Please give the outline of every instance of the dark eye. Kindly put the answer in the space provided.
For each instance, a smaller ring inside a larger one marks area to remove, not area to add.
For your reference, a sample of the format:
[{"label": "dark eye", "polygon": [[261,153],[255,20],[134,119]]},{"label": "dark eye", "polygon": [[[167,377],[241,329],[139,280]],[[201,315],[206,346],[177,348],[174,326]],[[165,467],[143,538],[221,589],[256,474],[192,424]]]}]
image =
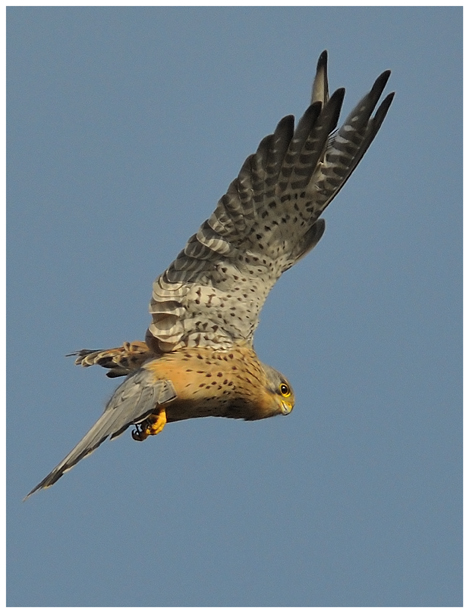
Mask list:
[{"label": "dark eye", "polygon": [[284,383],[282,383],[281,385],[280,383],[279,389],[282,396],[287,397],[291,395],[291,393],[290,389],[288,385]]}]

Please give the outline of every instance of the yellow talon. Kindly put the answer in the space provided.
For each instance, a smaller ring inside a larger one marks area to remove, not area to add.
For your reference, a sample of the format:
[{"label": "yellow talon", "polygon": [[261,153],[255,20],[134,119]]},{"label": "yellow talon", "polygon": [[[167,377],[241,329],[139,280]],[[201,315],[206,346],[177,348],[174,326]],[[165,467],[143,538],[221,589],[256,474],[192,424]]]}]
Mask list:
[{"label": "yellow talon", "polygon": [[[164,408],[162,408],[157,416],[156,421],[150,421],[150,422],[144,432],[147,436],[159,434],[163,429],[167,423],[167,419],[166,412]],[[150,419],[155,417],[153,414]]]},{"label": "yellow talon", "polygon": [[132,432],[132,436],[134,440],[141,441],[145,440],[149,436],[156,435],[160,433],[166,425],[167,421],[166,411],[163,407],[157,415],[151,415],[141,424],[137,424],[137,429]]}]

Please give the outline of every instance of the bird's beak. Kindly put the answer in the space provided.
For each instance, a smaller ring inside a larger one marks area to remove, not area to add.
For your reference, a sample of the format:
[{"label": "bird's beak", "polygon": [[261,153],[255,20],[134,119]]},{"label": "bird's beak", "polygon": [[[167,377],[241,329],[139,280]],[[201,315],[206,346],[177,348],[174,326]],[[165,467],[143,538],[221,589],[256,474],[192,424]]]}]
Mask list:
[{"label": "bird's beak", "polygon": [[287,415],[292,411],[293,407],[293,403],[283,399],[281,402],[281,408],[282,414]]}]

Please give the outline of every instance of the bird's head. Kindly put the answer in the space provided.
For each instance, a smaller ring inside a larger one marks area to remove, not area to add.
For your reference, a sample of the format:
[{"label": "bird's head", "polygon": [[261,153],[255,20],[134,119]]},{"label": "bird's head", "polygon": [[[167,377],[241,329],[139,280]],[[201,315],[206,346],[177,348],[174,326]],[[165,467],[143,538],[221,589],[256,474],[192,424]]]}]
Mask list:
[{"label": "bird's head", "polygon": [[267,388],[270,394],[274,404],[273,414],[279,414],[288,415],[293,409],[295,402],[295,396],[291,385],[285,376],[270,366],[262,364],[266,375],[267,384]]}]

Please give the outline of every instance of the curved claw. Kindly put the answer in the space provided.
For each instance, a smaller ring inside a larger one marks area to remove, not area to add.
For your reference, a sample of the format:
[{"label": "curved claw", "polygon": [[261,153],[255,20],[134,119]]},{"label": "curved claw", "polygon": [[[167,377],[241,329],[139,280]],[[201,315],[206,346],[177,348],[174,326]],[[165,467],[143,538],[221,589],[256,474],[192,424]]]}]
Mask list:
[{"label": "curved claw", "polygon": [[137,423],[135,428],[131,433],[133,440],[138,441],[142,441],[146,439],[148,435],[145,432],[145,431],[141,425],[146,423],[144,422],[141,423],[143,424],[138,424]]}]

